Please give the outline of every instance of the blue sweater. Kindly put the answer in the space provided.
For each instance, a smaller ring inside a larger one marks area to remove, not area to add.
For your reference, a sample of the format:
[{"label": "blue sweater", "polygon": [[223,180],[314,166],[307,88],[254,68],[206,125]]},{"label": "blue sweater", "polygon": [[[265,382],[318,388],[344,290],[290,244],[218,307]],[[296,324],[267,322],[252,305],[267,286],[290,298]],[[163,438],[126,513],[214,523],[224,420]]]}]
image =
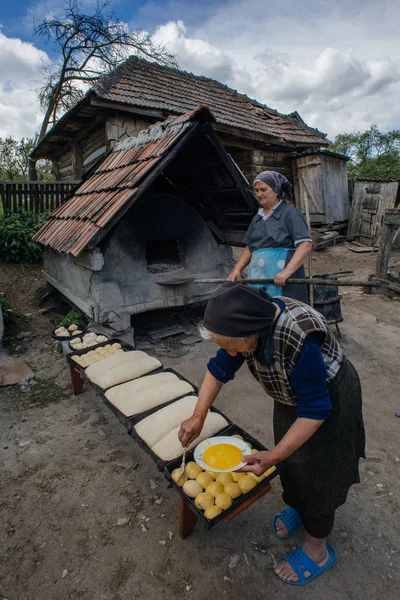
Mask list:
[{"label": "blue sweater", "polygon": [[[295,366],[290,377],[290,383],[295,393],[295,398],[298,416],[300,417],[318,420],[323,420],[328,417],[332,407],[326,381],[326,369],[320,349],[321,339],[318,334],[310,334],[306,338]],[[233,357],[224,350],[220,349],[215,356],[208,363],[207,367],[210,373],[218,380],[224,383],[234,379],[236,373],[245,361],[243,354],[239,353]]]}]

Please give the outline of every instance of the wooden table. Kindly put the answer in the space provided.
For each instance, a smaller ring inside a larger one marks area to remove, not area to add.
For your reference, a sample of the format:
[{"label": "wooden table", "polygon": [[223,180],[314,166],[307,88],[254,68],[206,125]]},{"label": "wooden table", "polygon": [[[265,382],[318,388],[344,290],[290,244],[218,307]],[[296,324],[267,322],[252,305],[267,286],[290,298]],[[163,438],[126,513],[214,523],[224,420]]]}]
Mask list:
[{"label": "wooden table", "polygon": [[[179,534],[182,539],[184,539],[191,535],[197,522],[198,518],[191,506],[181,495],[180,498]],[[271,485],[268,483],[257,491],[255,494],[247,499],[231,512],[223,519],[225,523],[228,523],[238,516],[271,490]]]},{"label": "wooden table", "polygon": [[[180,538],[184,539],[191,535],[198,520],[198,517],[189,503],[180,495],[179,529]],[[229,523],[271,490],[271,485],[268,483],[257,491],[256,493],[247,499],[231,512],[223,519],[225,523]],[[69,366],[72,389],[75,396],[82,393],[83,387],[85,380],[75,368],[70,364]]]}]

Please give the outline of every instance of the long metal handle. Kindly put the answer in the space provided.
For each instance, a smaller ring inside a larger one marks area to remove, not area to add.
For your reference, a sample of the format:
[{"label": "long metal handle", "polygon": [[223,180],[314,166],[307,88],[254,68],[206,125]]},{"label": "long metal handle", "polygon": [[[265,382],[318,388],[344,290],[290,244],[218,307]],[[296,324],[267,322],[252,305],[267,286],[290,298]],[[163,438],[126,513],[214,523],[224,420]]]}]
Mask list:
[{"label": "long metal handle", "polygon": [[[376,281],[354,280],[330,279],[320,279],[316,278],[308,279],[290,278],[286,280],[286,284],[306,284],[326,286],[335,286],[358,287],[380,287],[381,283]],[[250,284],[274,284],[274,279],[242,279],[237,282],[239,283]],[[201,284],[221,284],[226,282],[226,279],[194,279],[192,283]]]}]

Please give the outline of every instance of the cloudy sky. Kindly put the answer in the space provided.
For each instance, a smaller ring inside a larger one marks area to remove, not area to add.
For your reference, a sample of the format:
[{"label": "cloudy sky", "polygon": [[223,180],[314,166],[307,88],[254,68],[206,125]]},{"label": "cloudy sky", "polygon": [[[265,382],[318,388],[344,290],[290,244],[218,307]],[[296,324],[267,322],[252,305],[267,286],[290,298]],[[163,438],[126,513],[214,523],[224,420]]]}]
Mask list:
[{"label": "cloudy sky", "polygon": [[[396,0],[305,0],[200,0],[113,0],[114,13],[134,29],[144,29],[176,55],[180,67],[196,74],[214,78],[284,113],[297,110],[308,124],[327,133],[331,140],[339,133],[366,129],[374,122],[383,130],[400,129],[400,45],[397,31],[400,18],[400,2]],[[55,59],[50,47],[32,36],[33,18],[49,12],[57,13],[60,9],[60,0],[2,2],[0,14],[0,137],[11,135],[18,137],[33,135],[40,125],[41,116],[37,106],[36,91],[40,84],[40,66]],[[95,0],[83,0],[85,8],[90,11]]]}]

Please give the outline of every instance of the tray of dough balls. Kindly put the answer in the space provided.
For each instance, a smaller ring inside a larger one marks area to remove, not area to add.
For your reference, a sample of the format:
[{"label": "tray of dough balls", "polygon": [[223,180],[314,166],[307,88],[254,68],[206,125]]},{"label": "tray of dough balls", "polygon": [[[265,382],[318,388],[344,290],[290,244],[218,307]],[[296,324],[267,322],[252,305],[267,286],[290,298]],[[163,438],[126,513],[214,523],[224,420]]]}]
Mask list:
[{"label": "tray of dough balls", "polygon": [[130,431],[134,424],[145,418],[155,411],[191,393],[197,393],[197,387],[179,373],[170,367],[141,377],[112,387],[102,394],[106,403],[127,426]]},{"label": "tray of dough balls", "polygon": [[[220,472],[206,471],[193,460],[194,447],[186,456],[187,461],[184,475],[178,479],[182,457],[178,457],[164,466],[164,475],[170,483],[183,497],[190,505],[193,511],[208,529],[212,527],[252,496],[279,474],[280,469],[279,465],[271,468],[259,477],[251,473]],[[226,430],[213,435],[222,436],[232,436],[237,437],[247,443],[250,447],[252,452],[268,450],[265,446],[245,431],[236,425],[230,425]],[[199,437],[195,442],[195,447],[202,441]]]},{"label": "tray of dough balls", "polygon": [[[163,471],[167,463],[176,459],[181,461],[182,453],[182,447],[178,438],[178,433],[182,421],[190,417],[193,413],[198,398],[197,394],[188,394],[163,406],[147,411],[142,418],[129,418],[132,427],[128,427],[129,433],[156,463],[159,470]],[[227,429],[232,423],[227,416],[212,406],[205,420],[201,435],[190,447],[191,449],[201,441]]]},{"label": "tray of dough balls", "polygon": [[67,355],[68,362],[99,391],[103,393],[109,388],[141,377],[151,372],[161,369],[162,365],[160,361],[144,352],[135,349],[127,343],[121,340],[108,340],[95,346],[74,352]]},{"label": "tray of dough balls", "polygon": [[81,335],[70,340],[68,345],[71,352],[79,350],[91,349],[95,346],[100,344],[107,343],[109,340],[108,336],[102,334],[98,334],[94,332],[88,332],[82,335],[81,331]]},{"label": "tray of dough balls", "polygon": [[62,341],[71,341],[76,339],[84,334],[86,330],[86,327],[80,327],[78,324],[73,323],[64,326],[60,326],[55,329],[51,331],[51,335],[55,340]]}]

